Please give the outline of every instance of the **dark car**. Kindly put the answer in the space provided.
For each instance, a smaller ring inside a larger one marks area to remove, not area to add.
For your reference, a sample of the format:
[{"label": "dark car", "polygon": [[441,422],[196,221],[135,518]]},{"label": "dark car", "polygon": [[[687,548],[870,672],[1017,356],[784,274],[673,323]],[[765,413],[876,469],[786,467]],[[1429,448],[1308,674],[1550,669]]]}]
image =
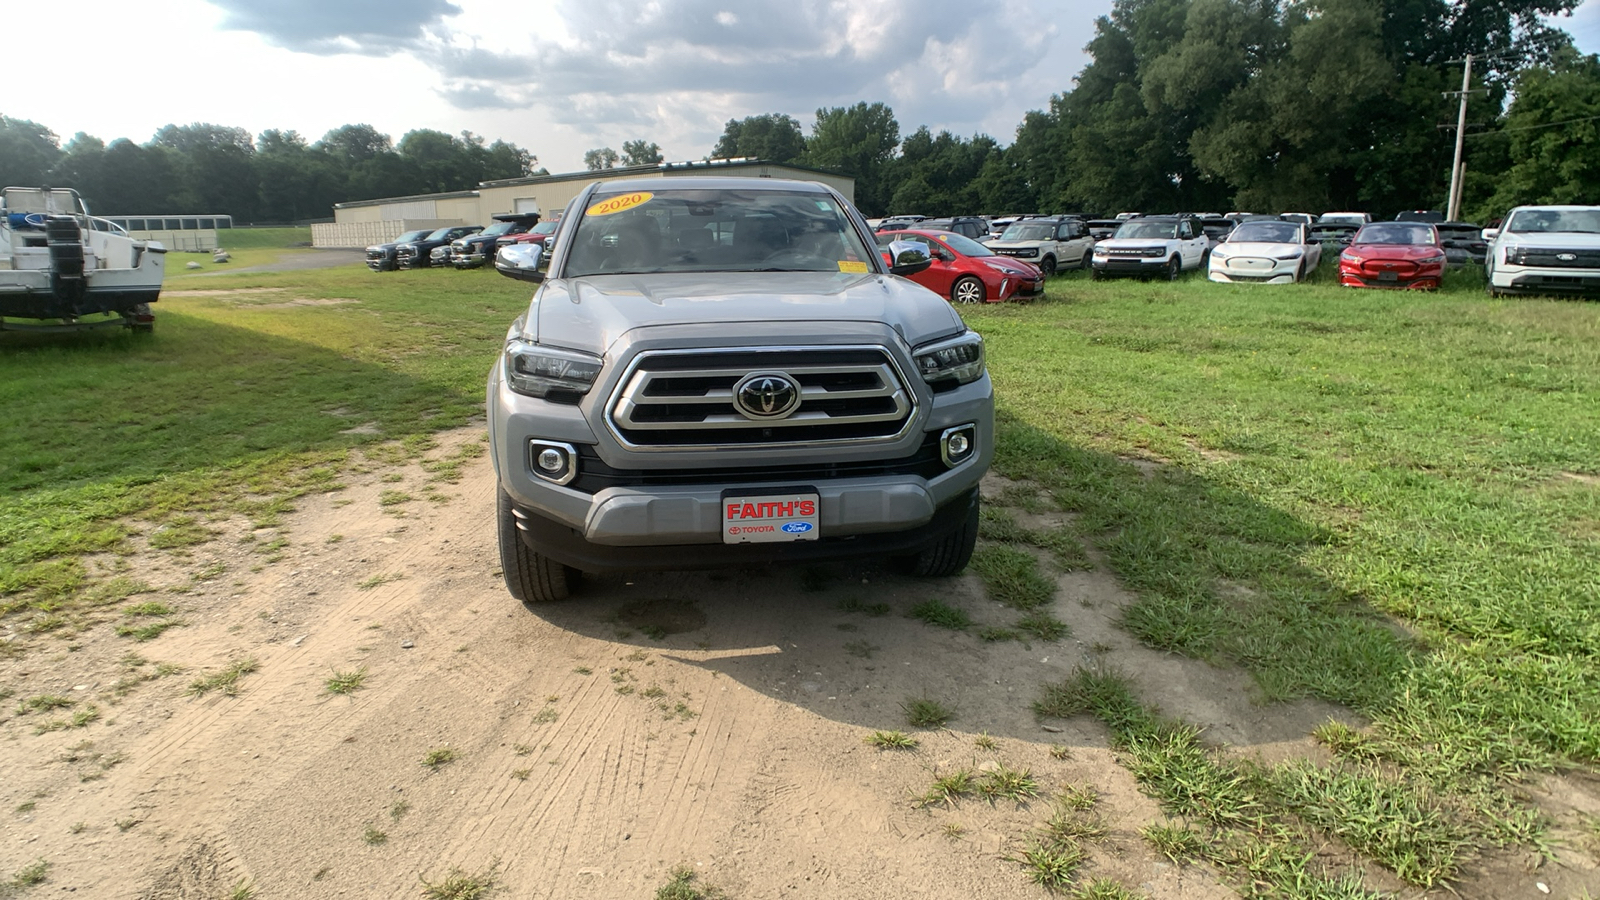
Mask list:
[{"label": "dark car", "polygon": [[1436,210],[1413,210],[1400,212],[1394,217],[1394,221],[1413,222],[1420,222],[1436,224],[1444,222],[1445,218],[1444,214]]},{"label": "dark car", "polygon": [[1201,218],[1201,229],[1210,242],[1213,248],[1219,243],[1225,240],[1237,224],[1235,220],[1229,219],[1219,216]]},{"label": "dark car", "polygon": [[1449,265],[1453,267],[1460,267],[1470,263],[1481,265],[1485,264],[1488,250],[1487,242],[1483,239],[1481,226],[1468,222],[1443,222],[1436,225]]},{"label": "dark car", "polygon": [[1356,224],[1341,222],[1321,222],[1311,227],[1311,238],[1326,246],[1331,245],[1341,250],[1349,245],[1354,236],[1361,226]]},{"label": "dark car", "polygon": [[536,213],[522,214],[502,214],[493,216],[495,223],[475,234],[457,239],[450,244],[450,262],[456,269],[473,268],[493,261],[497,244],[500,238],[528,232],[540,222],[540,215]]},{"label": "dark car", "polygon": [[397,268],[396,252],[399,245],[426,238],[433,230],[425,229],[403,233],[394,242],[366,247],[366,265],[375,272],[389,271]]},{"label": "dark car", "polygon": [[1091,219],[1086,222],[1087,229],[1091,237],[1098,241],[1111,237],[1122,223],[1122,220],[1110,219]]},{"label": "dark car", "polygon": [[972,216],[957,216],[923,220],[915,228],[953,232],[981,242],[987,242],[990,238],[989,223],[980,217]]},{"label": "dark car", "polygon": [[[395,251],[397,268],[422,268],[434,265],[442,265],[449,255],[449,246],[454,240],[481,232],[483,226],[449,226],[437,229],[424,237],[407,242],[399,243]],[[446,252],[438,259],[434,259],[434,251],[442,247]]]}]

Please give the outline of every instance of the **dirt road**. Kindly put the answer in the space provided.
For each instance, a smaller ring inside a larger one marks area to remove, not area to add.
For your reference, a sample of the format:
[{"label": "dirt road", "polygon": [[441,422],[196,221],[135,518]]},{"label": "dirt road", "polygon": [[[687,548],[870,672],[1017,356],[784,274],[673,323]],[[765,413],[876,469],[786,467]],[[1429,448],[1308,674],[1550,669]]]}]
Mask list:
[{"label": "dirt road", "polygon": [[[346,490],[303,500],[280,528],[253,530],[242,520],[213,523],[215,539],[180,552],[148,550],[99,562],[150,583],[183,623],[144,643],[115,635],[113,620],[0,662],[0,683],[13,694],[0,716],[5,874],[44,859],[49,875],[36,894],[116,898],[266,898],[407,898],[453,870],[494,878],[497,896],[524,898],[650,897],[679,864],[736,898],[1044,898],[1015,857],[1050,810],[1049,797],[1070,785],[1092,787],[1109,834],[1094,845],[1086,872],[1163,899],[1234,896],[1206,868],[1168,865],[1136,833],[1161,815],[1114,760],[1093,723],[1041,724],[1028,709],[1039,688],[1096,655],[1110,655],[1168,709],[1240,748],[1305,752],[1305,733],[1331,710],[1315,705],[1265,710],[1250,703],[1246,676],[1144,650],[1111,624],[1125,595],[1102,571],[1061,575],[1055,610],[1075,635],[1059,644],[992,643],[905,617],[914,603],[937,595],[968,610],[978,624],[1009,624],[1016,615],[987,600],[974,576],[941,582],[912,579],[869,565],[588,579],[576,600],[529,611],[506,595],[494,550],[493,475],[480,455],[457,483],[431,485],[423,467],[371,464],[348,478]],[[1032,803],[970,799],[919,807],[935,776],[999,765],[1032,773],[1039,796]],[[923,696],[947,704],[956,714],[948,729],[908,729],[901,704]],[[253,659],[232,697],[218,689],[193,697],[192,683]],[[915,750],[877,750],[865,741],[877,729],[905,729],[921,741]],[[433,458],[482,440],[480,429],[447,434]],[[330,678],[365,673],[353,694],[329,693]],[[73,703],[53,711],[11,707],[43,695]]]}]

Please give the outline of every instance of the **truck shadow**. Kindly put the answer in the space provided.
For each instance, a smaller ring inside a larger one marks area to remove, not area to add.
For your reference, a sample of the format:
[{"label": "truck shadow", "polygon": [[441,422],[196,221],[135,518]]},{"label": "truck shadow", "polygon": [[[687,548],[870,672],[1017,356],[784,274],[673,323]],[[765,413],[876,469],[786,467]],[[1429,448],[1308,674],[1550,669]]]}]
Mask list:
[{"label": "truck shadow", "polygon": [[991,477],[984,482],[985,509],[1039,533],[1063,529],[1083,544],[1085,563],[1060,568],[1042,550],[1030,549],[1056,588],[1048,610],[1069,627],[1068,637],[1048,642],[1017,628],[1020,613],[989,598],[982,580],[972,572],[940,581],[901,575],[889,561],[588,578],[573,602],[539,607],[536,614],[554,624],[598,639],[628,643],[731,678],[748,687],[827,718],[871,729],[906,728],[906,705],[931,698],[954,712],[950,728],[1035,740],[1104,743],[1093,723],[1041,720],[1031,710],[1043,684],[1061,681],[1080,666],[1116,669],[1131,678],[1145,704],[1205,728],[1209,739],[1232,745],[1267,747],[1299,741],[1328,717],[1359,723],[1359,711],[1380,708],[1410,662],[1409,638],[1395,624],[1296,559],[1332,536],[1240,492],[1174,466],[1127,460],[1068,444],[1042,430],[1002,417],[998,468],[1013,478]]}]

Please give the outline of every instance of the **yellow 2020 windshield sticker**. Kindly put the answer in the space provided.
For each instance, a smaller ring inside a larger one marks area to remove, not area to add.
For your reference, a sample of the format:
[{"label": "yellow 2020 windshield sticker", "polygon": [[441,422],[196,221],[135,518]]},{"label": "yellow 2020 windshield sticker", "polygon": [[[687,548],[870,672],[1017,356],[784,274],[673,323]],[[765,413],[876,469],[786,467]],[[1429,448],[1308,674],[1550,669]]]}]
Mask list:
[{"label": "yellow 2020 windshield sticker", "polygon": [[646,203],[654,197],[652,192],[633,192],[608,198],[595,203],[585,210],[587,216],[604,216],[624,211]]},{"label": "yellow 2020 windshield sticker", "polygon": [[866,262],[855,260],[838,261],[838,270],[842,273],[863,274],[868,272],[869,268]]}]

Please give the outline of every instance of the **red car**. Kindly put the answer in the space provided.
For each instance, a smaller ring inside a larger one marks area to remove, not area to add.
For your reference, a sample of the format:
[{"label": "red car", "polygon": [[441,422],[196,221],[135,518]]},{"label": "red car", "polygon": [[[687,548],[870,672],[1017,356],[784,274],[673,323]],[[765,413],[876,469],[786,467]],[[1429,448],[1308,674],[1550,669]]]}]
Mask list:
[{"label": "red car", "polygon": [[1362,226],[1339,257],[1339,283],[1344,286],[1425,289],[1439,289],[1446,261],[1446,256],[1436,227],[1429,223],[1405,221],[1372,223]]},{"label": "red car", "polygon": [[952,232],[919,229],[885,232],[875,235],[879,247],[886,249],[893,241],[910,241],[927,245],[933,261],[928,269],[908,277],[913,281],[938,293],[956,303],[1000,302],[1014,299],[1027,301],[1043,294],[1043,275],[1033,264],[996,254],[979,242]]},{"label": "red car", "polygon": [[502,237],[497,240],[497,247],[502,247],[507,245],[525,243],[544,244],[550,236],[554,234],[559,225],[559,219],[541,221],[526,232]]}]

